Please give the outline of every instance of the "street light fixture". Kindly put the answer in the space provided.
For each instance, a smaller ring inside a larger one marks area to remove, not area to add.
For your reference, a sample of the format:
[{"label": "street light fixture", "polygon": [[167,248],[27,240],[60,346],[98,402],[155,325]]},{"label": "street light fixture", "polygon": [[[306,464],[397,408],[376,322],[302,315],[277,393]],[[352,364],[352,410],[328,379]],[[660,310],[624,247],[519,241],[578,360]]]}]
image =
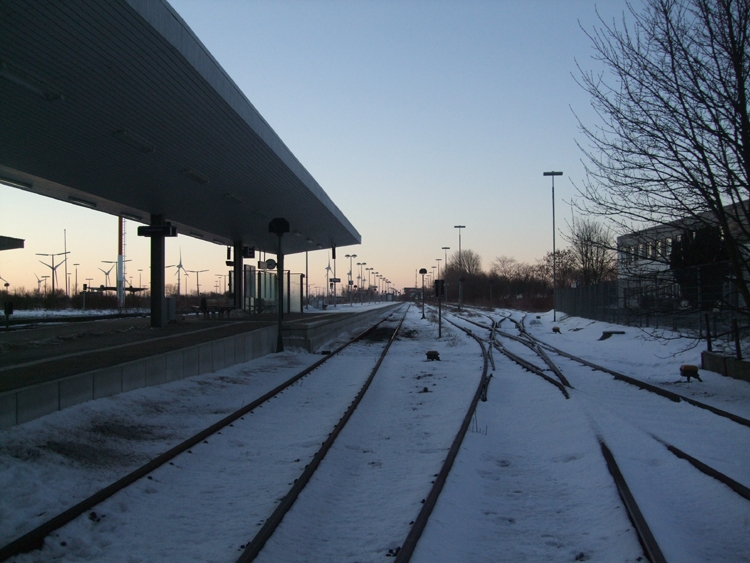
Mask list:
[{"label": "street light fixture", "polygon": [[358,256],[355,254],[351,255],[345,255],[345,257],[350,259],[350,269],[348,273],[348,287],[350,299],[350,306],[353,306],[353,297],[352,293],[353,287],[353,277],[352,271],[353,267],[352,260]]},{"label": "street light fixture", "polygon": [[422,299],[422,319],[425,319],[425,298],[424,281],[424,277],[426,273],[427,275],[427,270],[426,268],[422,268],[418,271],[422,276],[422,291],[421,295]]},{"label": "street light fixture", "polygon": [[459,266],[459,276],[458,281],[459,297],[458,310],[461,311],[462,303],[463,291],[462,268],[461,238],[461,229],[466,227],[462,225],[458,225],[453,227],[459,229],[459,252],[458,256]]},{"label": "street light fixture", "polygon": [[556,283],[556,254],[555,211],[554,180],[555,176],[562,176],[564,172],[560,171],[543,172],[543,176],[552,176],[552,215],[553,237],[553,321],[556,321],[556,301],[555,297]]},{"label": "street light fixture", "polygon": [[72,265],[75,266],[75,289],[74,293],[77,294],[78,292],[77,272],[77,268],[80,264],[80,263],[76,263]]}]

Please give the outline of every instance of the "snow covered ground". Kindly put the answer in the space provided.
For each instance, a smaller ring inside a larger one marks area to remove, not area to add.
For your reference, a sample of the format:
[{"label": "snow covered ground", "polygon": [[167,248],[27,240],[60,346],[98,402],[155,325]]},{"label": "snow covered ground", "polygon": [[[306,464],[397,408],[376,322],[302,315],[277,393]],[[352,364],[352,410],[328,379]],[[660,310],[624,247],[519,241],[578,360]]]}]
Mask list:
[{"label": "snow covered ground", "polygon": [[[668,561],[750,561],[750,504],[674,457],[647,435],[656,425],[668,439],[750,486],[750,430],[684,404],[676,404],[614,381],[607,375],[557,360],[575,388],[569,401],[554,387],[495,353],[496,366],[487,402],[482,403],[412,561],[423,562],[584,561],[628,562],[646,560],[598,448],[597,433],[606,437],[627,478],[635,483]],[[49,537],[45,549],[18,557],[16,561],[233,561],[328,433],[369,372],[359,360],[380,352],[381,344],[373,341],[342,355],[331,370],[315,372],[270,403],[135,485]],[[398,340],[362,404],[261,557],[261,561],[380,561],[405,538],[475,391],[482,365],[477,343],[447,325],[438,341],[436,324],[413,306],[406,319],[404,336]],[[281,383],[321,357],[294,349],[213,373],[86,403],[0,432],[0,546]],[[557,321],[562,334],[552,334],[551,314],[527,316],[526,326],[533,334],[566,351],[750,418],[750,384],[701,371],[702,382],[679,382],[679,364],[699,364],[699,349],[686,350],[685,341],[658,342],[644,338],[642,331],[574,318]],[[626,334],[599,341],[603,329],[626,330]],[[441,362],[425,362],[426,350],[440,350]],[[465,325],[484,338],[481,328]]]}]

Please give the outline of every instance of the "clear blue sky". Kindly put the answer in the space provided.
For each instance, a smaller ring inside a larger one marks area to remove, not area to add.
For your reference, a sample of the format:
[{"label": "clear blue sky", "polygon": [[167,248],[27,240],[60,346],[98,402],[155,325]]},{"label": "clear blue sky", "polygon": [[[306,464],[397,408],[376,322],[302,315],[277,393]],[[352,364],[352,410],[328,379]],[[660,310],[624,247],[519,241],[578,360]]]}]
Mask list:
[{"label": "clear blue sky", "polygon": [[[443,245],[458,249],[458,233],[453,225],[464,225],[462,247],[479,253],[487,270],[496,256],[506,255],[528,263],[536,261],[552,248],[551,182],[542,172],[561,169],[566,175],[556,180],[558,248],[565,246],[561,236],[571,215],[569,203],[584,174],[575,140],[582,139],[573,111],[587,123],[596,122],[588,97],[575,82],[576,60],[586,69],[595,69],[590,41],[579,27],[591,29],[598,23],[595,8],[608,23],[628,9],[624,0],[596,2],[578,0],[494,1],[172,0],[172,5],[282,139],[362,235],[362,245],[339,249],[338,277],[349,269],[342,256],[349,252],[387,276],[399,288],[413,285],[417,268],[437,265],[436,258],[444,258]],[[67,229],[70,264],[78,263],[78,283],[92,277],[96,286],[104,282],[101,261],[117,259],[117,218],[0,186],[0,207],[5,211],[0,234],[26,239],[26,249],[0,252],[0,275],[14,286],[35,287],[37,276],[50,273],[33,253],[63,252],[63,229]],[[200,277],[202,289],[214,285],[215,274],[225,273],[225,248],[182,236],[167,243],[167,265],[177,262],[180,248],[188,270],[211,270]],[[135,236],[137,224],[128,222],[128,275],[138,285],[138,269],[148,272],[148,242]],[[310,283],[324,286],[327,251],[310,252]],[[304,254],[286,261],[293,271],[304,272]],[[188,287],[195,292],[195,277]]]}]

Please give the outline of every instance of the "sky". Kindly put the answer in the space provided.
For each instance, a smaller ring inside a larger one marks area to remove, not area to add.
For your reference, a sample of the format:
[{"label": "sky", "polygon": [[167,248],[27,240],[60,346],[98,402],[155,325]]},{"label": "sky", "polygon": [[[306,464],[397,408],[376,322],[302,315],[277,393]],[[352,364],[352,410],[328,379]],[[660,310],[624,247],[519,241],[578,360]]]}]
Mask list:
[{"label": "sky", "polygon": [[[627,10],[626,1],[541,0],[389,1],[353,0],[171,0],[172,6],[363,237],[361,245],[338,249],[337,276],[344,278],[350,266],[345,253],[388,278],[397,289],[414,285],[418,268],[443,267],[447,246],[449,257],[459,249],[457,225],[461,225],[461,247],[478,253],[486,271],[498,255],[533,264],[553,248],[551,180],[543,171],[562,171],[555,184],[556,247],[563,248],[573,200],[584,177],[578,116],[587,126],[598,123],[587,95],[577,83],[578,69],[598,70],[590,40],[584,32],[600,25],[596,11],[607,22],[620,21]],[[36,288],[38,278],[51,273],[36,254],[70,251],[67,265],[71,283],[102,285],[107,263],[117,259],[117,218],[0,185],[1,235],[25,239],[25,249],[0,252],[0,276],[13,287]],[[168,266],[181,260],[187,270],[209,270],[200,274],[201,292],[224,283],[226,248],[185,236],[167,241],[166,258]],[[148,286],[149,240],[136,237],[137,223],[126,222],[126,276],[133,285]],[[309,253],[311,293],[324,288],[328,250]],[[288,256],[285,264],[294,272],[305,273],[305,255]],[[195,293],[196,275],[190,275],[187,288]],[[173,269],[167,271],[167,283],[177,280]],[[63,267],[58,269],[58,284],[63,285]]]}]

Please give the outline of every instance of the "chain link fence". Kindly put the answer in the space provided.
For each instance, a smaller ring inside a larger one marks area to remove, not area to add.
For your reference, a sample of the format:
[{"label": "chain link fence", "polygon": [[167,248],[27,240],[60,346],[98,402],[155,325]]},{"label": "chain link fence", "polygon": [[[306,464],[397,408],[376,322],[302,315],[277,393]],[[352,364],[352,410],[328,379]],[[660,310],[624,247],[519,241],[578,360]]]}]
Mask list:
[{"label": "chain link fence", "polygon": [[[750,317],[740,308],[741,300],[730,282],[696,269],[683,278],[684,282],[680,285],[664,276],[660,279],[616,280],[578,288],[558,288],[555,292],[556,311],[575,316],[611,323],[644,328],[671,330],[682,334],[718,342],[719,347],[728,347],[737,353],[737,342],[750,335]],[[710,280],[704,283],[695,283],[699,279]]]}]

